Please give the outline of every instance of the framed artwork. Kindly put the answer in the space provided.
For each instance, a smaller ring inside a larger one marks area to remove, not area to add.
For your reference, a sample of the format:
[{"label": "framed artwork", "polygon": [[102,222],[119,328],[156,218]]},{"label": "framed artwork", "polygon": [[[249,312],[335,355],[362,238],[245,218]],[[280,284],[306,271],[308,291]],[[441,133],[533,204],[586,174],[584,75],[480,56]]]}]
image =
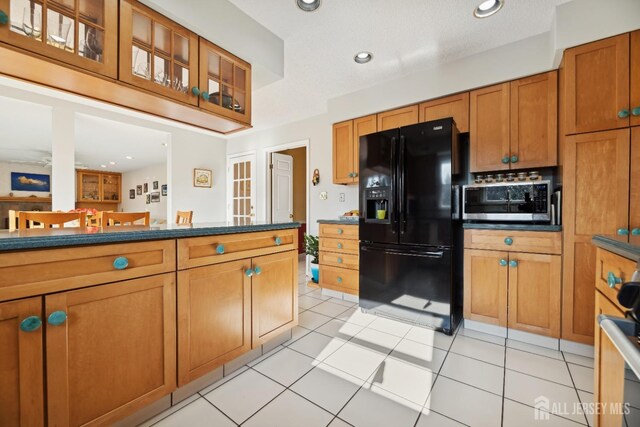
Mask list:
[{"label": "framed artwork", "polygon": [[212,170],[194,168],[194,187],[211,188],[212,186]]},{"label": "framed artwork", "polygon": [[158,190],[159,188],[159,182],[157,181],[153,181],[153,182],[152,186],[153,190]]},{"label": "framed artwork", "polygon": [[146,204],[150,204],[150,194],[146,194]]},{"label": "framed artwork", "polygon": [[141,185],[137,185],[136,188],[136,194],[138,195],[142,195],[143,193],[143,186]]},{"label": "framed artwork", "polygon": [[165,184],[161,186],[161,190],[162,196],[167,196],[167,184]]},{"label": "framed artwork", "polygon": [[149,191],[148,187],[148,183],[144,183],[144,188],[143,192],[146,193],[150,192]]},{"label": "framed artwork", "polygon": [[160,192],[154,192],[150,194],[151,196],[151,201],[152,203],[156,203],[160,202]]},{"label": "framed artwork", "polygon": [[132,189],[130,189],[129,194],[130,199],[135,199],[136,194],[136,190]]},{"label": "framed artwork", "polygon": [[27,173],[11,172],[11,191],[18,191],[45,192],[50,192],[50,175]]}]

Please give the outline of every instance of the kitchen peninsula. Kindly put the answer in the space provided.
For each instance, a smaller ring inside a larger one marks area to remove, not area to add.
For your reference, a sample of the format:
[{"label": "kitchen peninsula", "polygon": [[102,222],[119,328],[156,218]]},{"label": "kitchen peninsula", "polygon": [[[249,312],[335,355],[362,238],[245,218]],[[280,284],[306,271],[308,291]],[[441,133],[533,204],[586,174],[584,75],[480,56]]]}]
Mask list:
[{"label": "kitchen peninsula", "polygon": [[258,357],[263,351],[262,344],[289,338],[291,329],[297,324],[298,223],[239,225],[216,223],[185,226],[167,225],[155,227],[35,229],[0,234],[0,346],[5,350],[0,366],[3,373],[0,401],[9,406],[11,425],[44,425],[46,411],[49,425],[112,424],[148,406],[161,410],[182,399],[234,370],[230,362],[241,356]]}]

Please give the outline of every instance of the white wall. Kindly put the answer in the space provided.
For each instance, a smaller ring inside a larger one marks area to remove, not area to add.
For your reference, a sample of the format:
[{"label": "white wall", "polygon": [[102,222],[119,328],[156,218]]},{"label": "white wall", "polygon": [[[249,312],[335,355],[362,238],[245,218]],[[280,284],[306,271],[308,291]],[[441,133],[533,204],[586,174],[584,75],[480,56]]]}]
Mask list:
[{"label": "white wall", "polygon": [[[136,195],[135,199],[130,199],[129,192],[132,188],[135,192],[137,185],[141,185],[148,184],[149,194],[156,191],[161,194],[161,186],[167,183],[167,168],[166,164],[162,163],[122,173],[122,202],[120,206],[123,211],[134,212],[149,211],[152,223],[156,222],[163,223],[167,222],[167,197],[161,195],[159,203],[154,203],[146,204],[146,194]],[[152,183],[158,180],[158,190],[153,190]]]},{"label": "white wall", "polygon": [[46,168],[39,166],[25,164],[0,162],[0,197],[8,197],[12,191],[14,197],[28,197],[34,195],[38,197],[49,197],[50,192],[39,192],[17,191],[11,190],[11,172],[16,172],[31,173],[47,175],[51,176],[51,184],[53,187],[53,177],[50,168]]}]

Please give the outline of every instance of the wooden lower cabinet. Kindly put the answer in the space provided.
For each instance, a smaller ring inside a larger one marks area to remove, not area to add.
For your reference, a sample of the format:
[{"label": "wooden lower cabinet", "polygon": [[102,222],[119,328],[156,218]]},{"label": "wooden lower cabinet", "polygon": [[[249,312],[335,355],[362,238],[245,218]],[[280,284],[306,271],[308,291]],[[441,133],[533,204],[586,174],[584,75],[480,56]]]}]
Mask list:
[{"label": "wooden lower cabinet", "polygon": [[251,292],[252,328],[252,347],[263,343],[296,325],[298,321],[297,267],[298,263],[297,250],[252,258],[252,268],[253,272]]},{"label": "wooden lower cabinet", "polygon": [[182,386],[244,353],[251,349],[251,278],[246,273],[251,267],[251,259],[241,260],[180,271],[178,277],[178,383]]},{"label": "wooden lower cabinet", "polygon": [[[36,323],[41,319],[42,305],[42,297],[35,297],[27,299],[19,300],[0,304],[0,426],[44,426],[43,345],[43,326]],[[30,331],[21,330],[21,322],[33,316],[30,320],[35,321]]]},{"label": "wooden lower cabinet", "polygon": [[[46,336],[46,359],[48,424],[58,426],[78,426],[88,424],[110,424],[172,392],[176,387],[176,300],[175,273],[164,274],[45,296]],[[56,323],[54,317],[64,312],[68,318],[59,317]]]},{"label": "wooden lower cabinet", "polygon": [[505,327],[507,326],[507,294],[508,276],[507,271],[508,253],[506,252],[465,249],[464,254],[464,318]]}]

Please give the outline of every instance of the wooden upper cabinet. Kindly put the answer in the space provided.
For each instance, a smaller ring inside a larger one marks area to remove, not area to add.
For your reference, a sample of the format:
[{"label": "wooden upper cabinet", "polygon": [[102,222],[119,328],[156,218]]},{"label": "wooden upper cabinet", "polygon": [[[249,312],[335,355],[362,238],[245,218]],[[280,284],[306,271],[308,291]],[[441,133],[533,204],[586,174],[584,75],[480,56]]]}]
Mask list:
[{"label": "wooden upper cabinet", "polygon": [[117,43],[118,33],[118,0],[0,0],[0,9],[9,15],[9,24],[0,26],[0,41],[82,69],[117,79],[118,47]]},{"label": "wooden upper cabinet", "polygon": [[618,228],[628,229],[630,184],[629,167],[630,163],[630,129],[620,129],[609,131],[569,136],[565,138],[563,166],[563,192],[564,196],[563,221],[564,234],[563,267],[563,307],[562,338],[589,344],[593,344],[594,330],[594,301],[596,262],[596,249],[591,242],[593,234],[615,234]]},{"label": "wooden upper cabinet", "polygon": [[558,82],[556,70],[546,73],[513,81],[510,84],[511,103],[510,122],[510,160],[512,169],[546,167],[556,166],[558,157],[557,130]]},{"label": "wooden upper cabinet", "polygon": [[251,65],[239,58],[205,40],[200,37],[200,58],[199,77],[200,107],[220,115],[249,125],[251,121]]},{"label": "wooden upper cabinet", "polygon": [[377,131],[381,131],[417,124],[419,121],[419,105],[414,105],[380,113],[377,114]]},{"label": "wooden upper cabinet", "polygon": [[44,426],[44,387],[43,330],[44,326],[41,319],[42,305],[40,296],[0,304],[0,346],[2,353],[0,360],[0,426]]},{"label": "wooden upper cabinet", "polygon": [[509,256],[508,252],[464,249],[464,318],[483,322],[505,327],[507,326],[507,308],[508,264]]},{"label": "wooden upper cabinet", "polygon": [[353,120],[353,167],[352,169],[354,174],[353,178],[353,182],[356,183],[360,180],[358,179],[359,173],[359,143],[360,137],[366,135],[377,132],[377,117],[375,114],[359,118]]},{"label": "wooden upper cabinet", "polygon": [[160,14],[136,1],[130,0],[120,0],[120,50],[119,79],[127,83],[190,105],[197,106],[199,98],[198,81],[198,36]]},{"label": "wooden upper cabinet", "polygon": [[469,132],[469,92],[457,94],[421,103],[419,106],[419,122],[423,122],[451,117],[453,118],[460,133]]},{"label": "wooden upper cabinet", "polygon": [[348,184],[354,182],[353,169],[355,164],[353,147],[354,145],[354,139],[353,120],[349,120],[344,122],[333,124],[333,184]]},{"label": "wooden upper cabinet", "polygon": [[103,173],[95,171],[85,170],[78,170],[76,176],[76,185],[77,189],[76,202],[93,202],[116,203],[120,203],[122,198],[121,195],[121,173]]},{"label": "wooden upper cabinet", "polygon": [[630,62],[631,66],[630,73],[630,99],[631,117],[630,122],[631,126],[640,126],[640,30],[632,32],[630,36]]},{"label": "wooden upper cabinet", "polygon": [[176,388],[176,308],[175,273],[170,273],[45,296],[45,315],[48,319],[46,339],[48,425],[75,426],[89,424],[108,425],[170,393]]},{"label": "wooden upper cabinet", "polygon": [[630,37],[628,33],[572,48],[566,50],[564,55],[566,79],[565,83],[564,104],[565,130],[566,134],[572,134],[613,129],[630,126],[629,114],[629,59]]},{"label": "wooden upper cabinet", "polygon": [[510,101],[510,85],[509,82],[475,90],[470,93],[470,172],[477,172],[507,170],[510,166],[510,113],[509,109]]}]

